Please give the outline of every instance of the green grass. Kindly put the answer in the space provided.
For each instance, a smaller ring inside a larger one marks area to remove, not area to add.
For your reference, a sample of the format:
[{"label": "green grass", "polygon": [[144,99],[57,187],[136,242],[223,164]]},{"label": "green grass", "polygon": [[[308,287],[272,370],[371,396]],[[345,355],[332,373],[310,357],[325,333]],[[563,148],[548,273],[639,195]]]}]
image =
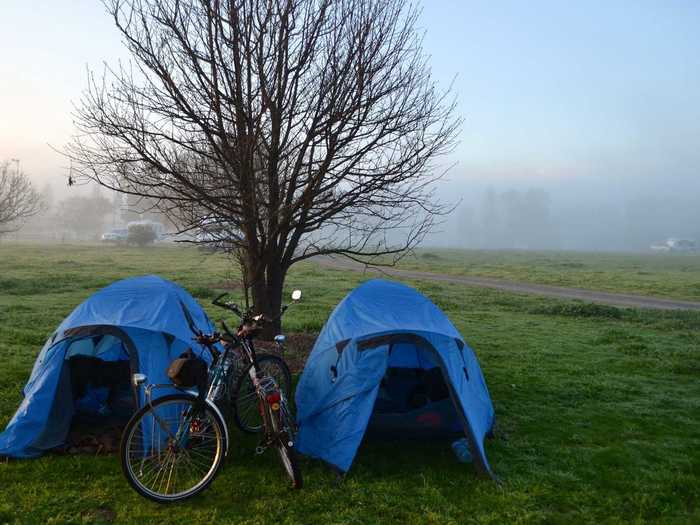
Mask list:
[{"label": "green grass", "polygon": [[[235,434],[229,459],[212,487],[198,498],[166,508],[138,497],[123,479],[116,456],[46,456],[36,460],[0,462],[0,523],[320,523],[408,523],[700,523],[700,313],[664,312],[623,310],[432,282],[412,283],[442,307],[478,354],[497,413],[496,439],[487,443],[488,456],[503,485],[475,478],[472,468],[456,462],[448,442],[364,442],[348,477],[340,484],[330,470],[316,461],[304,460],[305,489],[297,493],[286,488],[280,465],[272,454],[254,456],[255,439]],[[6,426],[20,400],[20,392],[43,340],[79,302],[114,279],[152,272],[176,280],[196,295],[212,315],[220,315],[206,303],[215,291],[234,276],[225,258],[182,248],[125,249],[89,246],[39,246],[0,244],[0,427]],[[287,331],[318,331],[335,304],[365,277],[357,273],[322,269],[310,264],[293,269],[286,287],[303,289],[303,302],[290,310],[284,324]]]},{"label": "green grass", "polygon": [[700,300],[700,254],[644,254],[560,252],[460,250],[421,249],[401,260],[397,268],[417,270],[463,276],[475,276],[501,278],[516,281],[606,291],[619,292],[693,300]]}]

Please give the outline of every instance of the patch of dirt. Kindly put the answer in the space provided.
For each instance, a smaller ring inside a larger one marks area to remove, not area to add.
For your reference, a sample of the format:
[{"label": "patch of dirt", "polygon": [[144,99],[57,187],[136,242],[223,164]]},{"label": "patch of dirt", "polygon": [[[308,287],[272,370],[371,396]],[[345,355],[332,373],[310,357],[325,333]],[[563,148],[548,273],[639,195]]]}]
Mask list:
[{"label": "patch of dirt", "polygon": [[[286,334],[286,341],[285,350],[282,356],[289,366],[292,373],[296,374],[302,371],[308,356],[312,349],[318,335],[314,333],[298,332],[300,333],[290,333]],[[270,341],[255,340],[255,348],[263,352],[268,353],[279,354],[276,344]]]},{"label": "patch of dirt", "polygon": [[106,454],[113,454],[118,451],[123,427],[115,425],[110,427],[102,428],[96,430],[72,429],[65,444],[56,451],[57,453],[74,455],[79,454],[99,455]]},{"label": "patch of dirt", "polygon": [[54,453],[61,455],[101,455],[114,454],[118,452],[122,432],[129,418],[112,416],[104,417],[87,417],[79,415],[75,417],[65,443],[60,447],[53,449]]}]

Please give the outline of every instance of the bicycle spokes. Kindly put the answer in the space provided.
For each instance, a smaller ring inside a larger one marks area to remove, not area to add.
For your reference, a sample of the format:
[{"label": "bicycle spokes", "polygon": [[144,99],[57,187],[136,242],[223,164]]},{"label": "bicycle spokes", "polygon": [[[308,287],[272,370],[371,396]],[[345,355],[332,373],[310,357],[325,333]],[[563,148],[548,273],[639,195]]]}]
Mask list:
[{"label": "bicycle spokes", "polygon": [[197,492],[198,487],[212,476],[219,464],[223,453],[223,437],[220,425],[213,415],[205,410],[199,411],[195,407],[196,400],[185,398],[152,405],[132,427],[127,439],[124,459],[126,472],[132,482],[147,496],[157,500],[180,499]]}]

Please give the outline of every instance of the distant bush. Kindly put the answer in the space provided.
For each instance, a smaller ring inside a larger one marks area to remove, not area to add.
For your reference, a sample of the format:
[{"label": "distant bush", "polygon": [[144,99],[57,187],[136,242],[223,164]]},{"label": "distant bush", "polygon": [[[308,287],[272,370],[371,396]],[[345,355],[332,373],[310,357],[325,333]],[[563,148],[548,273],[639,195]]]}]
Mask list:
[{"label": "distant bush", "polygon": [[560,268],[573,269],[584,268],[586,265],[582,263],[578,262],[562,262],[555,265]]},{"label": "distant bush", "polygon": [[421,253],[421,258],[425,259],[426,260],[439,260],[443,258],[438,255],[433,253],[427,252],[422,254]]},{"label": "distant bush", "polygon": [[216,297],[220,294],[219,292],[210,288],[201,286],[199,287],[188,287],[188,290],[193,297],[201,299],[212,299]]},{"label": "distant bush", "polygon": [[621,319],[623,316],[623,310],[612,306],[593,303],[577,302],[565,303],[537,308],[533,313],[549,315],[557,315],[569,317],[603,318],[610,319]]},{"label": "distant bush", "polygon": [[157,235],[153,227],[147,224],[134,224],[128,227],[128,231],[127,244],[134,244],[141,247],[151,244],[157,239]]}]

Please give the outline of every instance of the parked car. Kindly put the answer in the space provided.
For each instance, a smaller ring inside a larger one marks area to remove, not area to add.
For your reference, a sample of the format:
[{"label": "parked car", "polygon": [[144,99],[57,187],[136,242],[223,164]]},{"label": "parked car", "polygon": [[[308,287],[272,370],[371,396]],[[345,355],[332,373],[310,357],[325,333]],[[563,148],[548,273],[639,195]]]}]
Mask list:
[{"label": "parked car", "polygon": [[128,229],[114,229],[110,231],[102,234],[101,239],[104,242],[113,242],[117,243],[122,242],[126,242],[128,237]]},{"label": "parked car", "polygon": [[655,251],[668,252],[694,252],[698,250],[697,243],[691,239],[669,238],[662,243],[652,245],[651,249]]}]

